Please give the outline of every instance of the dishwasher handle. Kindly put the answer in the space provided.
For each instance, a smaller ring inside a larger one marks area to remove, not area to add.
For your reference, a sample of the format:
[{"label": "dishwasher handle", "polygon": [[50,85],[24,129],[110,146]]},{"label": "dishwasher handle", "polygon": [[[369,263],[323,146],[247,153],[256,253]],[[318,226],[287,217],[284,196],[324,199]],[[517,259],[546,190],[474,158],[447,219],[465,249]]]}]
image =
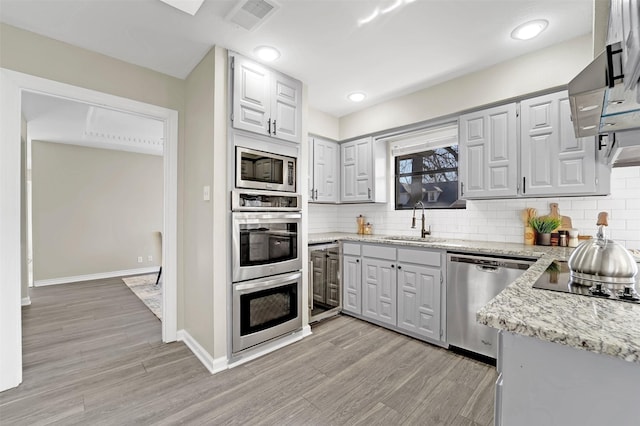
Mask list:
[{"label": "dishwasher handle", "polygon": [[536,261],[532,259],[520,258],[500,258],[473,256],[450,254],[448,257],[449,262],[456,263],[463,263],[472,265],[476,265],[477,269],[484,272],[495,272],[502,268],[526,270]]}]

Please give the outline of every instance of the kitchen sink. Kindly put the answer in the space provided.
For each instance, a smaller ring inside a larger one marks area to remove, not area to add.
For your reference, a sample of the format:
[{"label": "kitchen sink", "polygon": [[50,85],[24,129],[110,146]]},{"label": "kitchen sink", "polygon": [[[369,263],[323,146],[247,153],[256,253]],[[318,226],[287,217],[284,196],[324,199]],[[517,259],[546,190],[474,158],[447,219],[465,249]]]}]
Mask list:
[{"label": "kitchen sink", "polygon": [[463,247],[466,245],[458,243],[450,242],[445,239],[433,237],[427,237],[423,238],[416,236],[400,236],[395,235],[391,236],[380,236],[387,240],[396,241],[421,242],[425,242],[430,243],[428,242],[437,243],[449,247]]}]

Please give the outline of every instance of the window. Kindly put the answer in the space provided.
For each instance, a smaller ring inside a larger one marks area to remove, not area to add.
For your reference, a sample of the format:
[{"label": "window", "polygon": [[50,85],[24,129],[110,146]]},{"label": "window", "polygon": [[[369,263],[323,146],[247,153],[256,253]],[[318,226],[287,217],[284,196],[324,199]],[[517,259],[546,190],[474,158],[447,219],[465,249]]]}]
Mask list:
[{"label": "window", "polygon": [[458,162],[459,148],[457,142],[457,126],[452,125],[428,129],[420,132],[402,136],[392,141],[392,152],[395,156],[395,210],[412,209],[417,202],[421,201],[427,209],[452,208],[466,208],[466,202],[458,199]]}]

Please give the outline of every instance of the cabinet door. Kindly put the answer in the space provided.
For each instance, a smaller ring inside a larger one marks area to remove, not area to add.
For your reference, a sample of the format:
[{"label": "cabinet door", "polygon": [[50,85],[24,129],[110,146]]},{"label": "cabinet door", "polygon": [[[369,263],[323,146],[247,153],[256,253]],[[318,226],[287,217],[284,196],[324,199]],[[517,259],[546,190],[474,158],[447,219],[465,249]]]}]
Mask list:
[{"label": "cabinet door", "polygon": [[339,179],[337,173],[339,157],[339,144],[335,142],[314,138],[313,143],[313,179],[314,183],[313,188],[312,201],[319,202],[338,202],[338,183]]},{"label": "cabinet door", "polygon": [[575,138],[573,130],[567,91],[558,93],[552,94],[521,101],[521,139],[522,195],[537,196],[579,194],[592,193],[596,191],[596,178],[595,137]]},{"label": "cabinet door", "polygon": [[440,269],[399,262],[397,267],[398,271],[398,327],[416,334],[435,340],[441,340],[440,333],[440,321],[441,311],[440,307],[441,283],[441,273]]},{"label": "cabinet door", "polygon": [[360,260],[360,256],[344,255],[343,258],[343,311],[361,315],[361,300],[362,272]]},{"label": "cabinet door", "polygon": [[299,143],[301,140],[301,107],[302,85],[299,81],[282,74],[274,72],[273,79],[271,113],[271,135],[280,139]]},{"label": "cabinet door", "polygon": [[233,127],[261,134],[268,134],[268,121],[270,117],[271,99],[270,95],[271,87],[271,72],[266,68],[250,60],[241,56],[234,56],[233,63]]},{"label": "cabinet door", "polygon": [[313,266],[313,286],[312,290],[314,303],[326,303],[326,250],[315,250],[311,252],[311,259]]},{"label": "cabinet door", "polygon": [[332,307],[336,307],[340,305],[339,294],[340,285],[339,268],[339,257],[338,253],[329,251],[326,260],[326,298],[325,303]]},{"label": "cabinet door", "polygon": [[461,197],[466,199],[517,196],[517,150],[516,105],[510,104],[468,114],[461,116],[459,122],[459,138],[460,152],[459,159],[460,191]]},{"label": "cabinet door", "polygon": [[395,263],[391,260],[384,260],[362,257],[362,315],[379,321],[387,324],[396,325],[396,300],[397,296],[396,275]]},{"label": "cabinet door", "polygon": [[372,201],[373,189],[373,183],[372,168],[373,164],[372,149],[372,138],[364,138],[357,140],[345,143],[341,145],[342,170],[341,200],[344,202],[365,201]]}]

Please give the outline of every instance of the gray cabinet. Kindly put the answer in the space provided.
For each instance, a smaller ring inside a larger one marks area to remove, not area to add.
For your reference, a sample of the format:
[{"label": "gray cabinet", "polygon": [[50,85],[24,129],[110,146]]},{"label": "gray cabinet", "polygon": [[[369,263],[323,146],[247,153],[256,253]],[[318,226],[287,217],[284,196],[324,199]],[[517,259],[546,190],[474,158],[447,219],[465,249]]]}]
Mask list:
[{"label": "gray cabinet", "polygon": [[509,104],[467,114],[460,116],[459,121],[459,169],[460,191],[461,197],[466,199],[481,198],[513,197],[517,195],[518,162],[517,152],[516,103]]},{"label": "gray cabinet", "polygon": [[387,324],[396,325],[397,293],[397,278],[395,266],[396,260],[396,249],[389,246],[373,246],[365,245],[362,249],[362,316]]},{"label": "gray cabinet", "polygon": [[321,202],[336,203],[339,201],[339,186],[340,180],[339,169],[340,145],[336,142],[316,137],[309,137],[311,155],[312,158],[310,176],[312,180],[310,185],[311,191],[309,202]]},{"label": "gray cabinet", "polygon": [[444,342],[444,314],[444,277],[442,268],[444,252],[438,250],[405,248],[400,246],[344,243],[343,271],[343,311],[397,331],[437,343]]},{"label": "gray cabinet", "polygon": [[372,151],[372,138],[368,137],[341,144],[341,158],[342,162],[341,185],[341,202],[373,201],[374,183],[372,173],[373,162]]},{"label": "gray cabinet", "polygon": [[343,311],[357,315],[361,314],[362,309],[361,305],[362,271],[361,264],[361,245],[352,243],[343,243],[343,282]]},{"label": "gray cabinet", "polygon": [[302,88],[301,82],[270,69],[238,54],[230,54],[233,80],[232,87],[232,124],[234,128],[298,143],[301,141],[301,122]]},{"label": "gray cabinet", "polygon": [[443,284],[442,261],[442,251],[398,249],[397,275],[398,299],[397,326],[402,329],[433,340],[442,340],[443,332],[441,325],[441,304]]},{"label": "gray cabinet", "polygon": [[[528,196],[570,195],[596,194],[599,190],[596,179],[599,165],[596,156],[596,142],[595,137],[576,138],[573,129],[568,94],[564,91],[521,101],[521,195]],[[603,193],[608,192],[608,186]]]}]

